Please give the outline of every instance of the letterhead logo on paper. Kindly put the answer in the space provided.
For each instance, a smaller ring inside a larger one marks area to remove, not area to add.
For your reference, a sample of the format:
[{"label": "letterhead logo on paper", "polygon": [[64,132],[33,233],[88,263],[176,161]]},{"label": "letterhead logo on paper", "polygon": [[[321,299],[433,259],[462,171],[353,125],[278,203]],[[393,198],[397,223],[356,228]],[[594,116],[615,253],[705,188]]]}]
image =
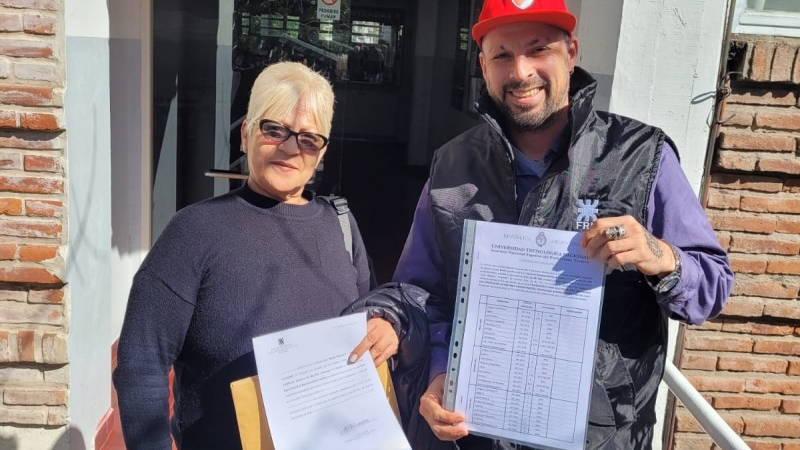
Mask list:
[{"label": "letterhead logo on paper", "polygon": [[538,234],[535,241],[537,245],[541,247],[544,246],[547,242],[547,238],[544,232],[542,231],[538,233]]},{"label": "letterhead logo on paper", "polygon": [[597,219],[599,200],[595,199],[578,199],[577,205],[577,209],[576,230],[585,230],[590,228]]},{"label": "letterhead logo on paper", "polygon": [[522,10],[526,9],[534,4],[535,0],[512,0],[512,3],[518,8]]}]

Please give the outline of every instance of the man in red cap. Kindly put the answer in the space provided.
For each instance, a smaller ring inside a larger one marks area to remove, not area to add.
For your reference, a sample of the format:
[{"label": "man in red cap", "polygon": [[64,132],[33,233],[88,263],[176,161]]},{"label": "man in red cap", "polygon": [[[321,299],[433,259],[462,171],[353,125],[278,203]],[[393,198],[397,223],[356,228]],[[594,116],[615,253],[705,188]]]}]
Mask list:
[{"label": "man in red cap", "polygon": [[[701,206],[680,167],[674,143],[660,129],[620,116],[594,110],[592,104],[596,83],[587,72],[576,66],[578,42],[573,33],[577,22],[562,0],[486,0],[472,34],[481,51],[479,58],[487,91],[474,107],[487,123],[471,128],[436,151],[394,279],[424,288],[431,294],[425,308],[430,322],[431,352],[429,386],[420,399],[419,411],[439,441],[455,441],[461,449],[491,450],[517,448],[506,442],[468,435],[463,414],[443,409],[442,400],[458,280],[463,224],[465,219],[503,222],[583,232],[581,244],[589,257],[602,259],[608,265],[589,414],[587,429],[586,449],[651,449],[657,390],[663,374],[667,344],[667,317],[697,325],[719,313],[731,292],[733,277],[725,251],[721,248]],[[508,392],[508,396],[528,397],[531,392]],[[428,443],[414,449],[434,448]]]}]

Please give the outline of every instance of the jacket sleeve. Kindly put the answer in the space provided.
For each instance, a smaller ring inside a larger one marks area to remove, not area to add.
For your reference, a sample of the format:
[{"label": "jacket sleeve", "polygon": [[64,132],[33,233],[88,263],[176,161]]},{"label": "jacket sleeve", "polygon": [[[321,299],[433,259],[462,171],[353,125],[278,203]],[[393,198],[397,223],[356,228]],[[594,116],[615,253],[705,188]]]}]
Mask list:
[{"label": "jacket sleeve", "polygon": [[382,285],[356,300],[344,310],[342,314],[366,311],[369,317],[382,317],[389,321],[398,333],[400,340],[398,354],[393,357],[394,365],[391,373],[404,430],[408,430],[408,425],[416,410],[420,396],[427,386],[428,360],[428,325],[425,315],[424,306],[428,296],[427,292],[415,286],[402,283],[390,282]]},{"label": "jacket sleeve", "polygon": [[430,367],[429,380],[438,374],[446,372],[454,308],[454,301],[447,296],[446,279],[443,259],[434,232],[428,183],[426,183],[419,198],[410,232],[399,260],[393,279],[395,281],[415,285],[427,291],[429,295],[425,308],[430,330]]},{"label": "jacket sleeve", "polygon": [[663,148],[657,177],[648,208],[648,229],[657,237],[678,248],[681,254],[682,269],[679,283],[666,294],[657,294],[657,300],[663,309],[671,318],[692,324],[699,324],[717,315],[723,308],[732,290],[734,276],[726,253],[721,247],[714,231],[698,199],[681,168],[675,150],[666,142]]}]

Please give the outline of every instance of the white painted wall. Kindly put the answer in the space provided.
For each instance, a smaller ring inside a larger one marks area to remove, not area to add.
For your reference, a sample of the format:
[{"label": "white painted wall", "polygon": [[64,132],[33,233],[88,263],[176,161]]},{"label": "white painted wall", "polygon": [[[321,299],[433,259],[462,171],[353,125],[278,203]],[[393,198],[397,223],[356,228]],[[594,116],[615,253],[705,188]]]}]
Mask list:
[{"label": "white painted wall", "polygon": [[69,344],[70,366],[70,450],[92,449],[97,427],[110,407],[111,379],[111,348],[119,333],[132,277],[149,247],[150,138],[149,127],[150,102],[145,68],[149,64],[143,58],[148,40],[142,41],[144,27],[149,21],[149,0],[110,3],[103,0],[65,0],[65,23],[67,47],[67,78],[65,99],[69,192],[69,233],[67,267],[71,309]]},{"label": "white painted wall", "polygon": [[[624,3],[610,107],[611,111],[638,119],[664,129],[676,143],[681,156],[681,164],[694,190],[698,192],[701,185],[712,118],[726,16],[726,1],[684,0],[664,0],[658,1]],[[662,383],[657,406],[660,418],[664,417],[667,390]],[[670,343],[668,358],[672,360],[678,324],[673,321],[670,325]],[[663,423],[659,423],[655,437],[654,448],[660,449]]]},{"label": "white painted wall", "polygon": [[65,0],[66,57],[67,75],[65,99],[65,119],[67,131],[68,222],[67,275],[70,303],[70,324],[68,345],[70,365],[70,449],[92,449],[97,425],[110,406],[111,379],[110,374],[110,349],[115,333],[110,324],[111,308],[111,198],[109,48],[108,10],[105,0]]}]

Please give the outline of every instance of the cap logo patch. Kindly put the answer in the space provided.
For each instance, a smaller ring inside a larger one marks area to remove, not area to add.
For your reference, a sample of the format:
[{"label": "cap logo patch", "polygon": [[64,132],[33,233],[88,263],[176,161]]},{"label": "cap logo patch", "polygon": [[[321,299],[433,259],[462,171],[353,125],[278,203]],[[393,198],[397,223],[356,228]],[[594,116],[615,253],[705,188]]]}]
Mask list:
[{"label": "cap logo patch", "polygon": [[512,0],[512,3],[519,9],[524,10],[531,6],[532,6],[535,1],[536,0]]}]

